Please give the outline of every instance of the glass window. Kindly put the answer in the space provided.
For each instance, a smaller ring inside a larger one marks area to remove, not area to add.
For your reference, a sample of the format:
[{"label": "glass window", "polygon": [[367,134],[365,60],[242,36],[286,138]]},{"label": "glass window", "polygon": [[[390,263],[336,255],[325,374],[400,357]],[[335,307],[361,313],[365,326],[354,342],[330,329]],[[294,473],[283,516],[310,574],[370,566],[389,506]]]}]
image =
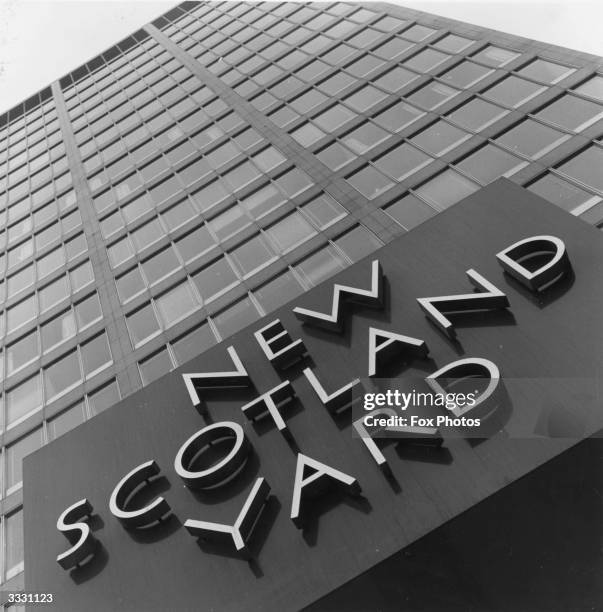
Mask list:
[{"label": "glass window", "polygon": [[371,122],[365,122],[364,124],[342,137],[342,141],[352,150],[360,154],[364,153],[389,137],[387,132]]},{"label": "glass window", "polygon": [[489,74],[493,72],[493,70],[467,60],[465,60],[439,77],[441,80],[452,85],[463,88],[467,88],[480,80]]},{"label": "glass window", "polygon": [[501,149],[491,144],[488,144],[461,161],[456,166],[476,179],[484,185],[502,176],[509,176],[524,166],[528,163]]},{"label": "glass window", "polygon": [[216,339],[207,323],[202,324],[171,343],[178,364],[183,364],[206,350],[216,344]]},{"label": "glass window", "polygon": [[415,190],[417,194],[439,208],[443,209],[448,207],[476,191],[480,186],[451,169],[447,169]]},{"label": "glass window", "polygon": [[558,169],[572,178],[592,188],[603,191],[603,175],[601,171],[603,167],[603,148],[591,144],[590,147],[578,154],[559,166]]},{"label": "glass window", "polygon": [[397,132],[425,114],[424,112],[400,100],[392,106],[375,116],[373,120],[382,127],[392,132]]},{"label": "glass window", "polygon": [[177,250],[185,262],[191,261],[205,252],[215,245],[215,241],[210,234],[205,224],[192,231],[176,242]]},{"label": "glass window", "polygon": [[603,101],[603,76],[596,74],[578,86],[574,88],[575,91],[587,96]]},{"label": "glass window", "polygon": [[[340,104],[338,104],[323,112],[315,117],[314,117],[313,121],[323,129],[328,132],[332,132],[348,121],[354,119],[357,115]],[[322,131],[320,135],[324,135]]]},{"label": "glass window", "polygon": [[313,223],[317,227],[322,230],[348,214],[346,209],[327,194],[322,194],[302,207],[303,212]]},{"label": "glass window", "polygon": [[143,271],[150,285],[162,280],[181,267],[181,265],[176,255],[172,246],[170,246],[144,261],[141,265]]},{"label": "glass window", "polygon": [[249,298],[244,298],[215,316],[214,321],[222,337],[227,337],[257,320],[260,316],[257,310]]},{"label": "glass window", "polygon": [[431,48],[427,48],[402,63],[404,66],[420,73],[428,72],[451,57],[451,56]]},{"label": "glass window", "polygon": [[234,205],[209,221],[208,225],[211,230],[219,240],[223,240],[231,236],[249,225],[251,222],[240,206]]},{"label": "glass window", "polygon": [[579,210],[583,210],[587,204],[593,204],[600,199],[600,198],[578,187],[551,173],[547,173],[546,175],[530,185],[528,189],[533,192],[569,212]]},{"label": "glass window", "polygon": [[324,132],[309,122],[308,122],[291,132],[291,136],[300,144],[305,147],[308,147],[316,142],[326,135]]},{"label": "glass window", "polygon": [[127,325],[133,345],[136,346],[147,340],[156,334],[160,329],[154,312],[151,304],[148,304],[126,317]]},{"label": "glass window", "polygon": [[172,368],[172,364],[167,349],[165,348],[139,363],[139,366],[143,385],[148,384],[169,372]]},{"label": "glass window", "polygon": [[474,54],[472,58],[485,64],[495,67],[500,67],[508,63],[522,54],[493,45],[488,45],[483,49]]},{"label": "glass window", "polygon": [[95,293],[87,298],[79,302],[75,306],[75,313],[78,326],[80,331],[102,318],[102,314],[100,302],[98,295]]},{"label": "glass window", "polygon": [[295,266],[296,270],[308,285],[312,286],[318,284],[346,267],[347,263],[337,249],[331,245],[327,246],[314,253]]},{"label": "glass window", "polygon": [[119,297],[121,302],[124,303],[135,296],[139,294],[144,290],[146,286],[141,273],[138,267],[136,267],[116,279],[116,285]]},{"label": "glass window", "polygon": [[395,93],[419,77],[417,74],[399,66],[398,65],[374,81],[375,84],[385,90],[391,93]]},{"label": "glass window", "polygon": [[263,235],[259,234],[253,238],[245,242],[230,253],[235,264],[242,275],[244,276],[252,273],[275,258],[275,256],[266,238]]},{"label": "glass window", "polygon": [[336,142],[320,150],[316,155],[317,158],[333,171],[337,170],[357,157],[347,149],[338,143]]},{"label": "glass window", "polygon": [[546,87],[526,80],[514,75],[509,75],[500,81],[495,85],[484,91],[482,95],[487,98],[513,108],[520,106],[541,93],[547,89]]},{"label": "glass window", "polygon": [[346,66],[345,70],[358,78],[364,77],[370,73],[384,65],[383,61],[367,53],[366,55]]},{"label": "glass window", "polygon": [[434,215],[436,211],[432,208],[411,194],[408,194],[383,210],[403,227],[408,230],[413,228]]},{"label": "glass window", "polygon": [[603,115],[603,106],[570,94],[565,94],[538,112],[535,116],[549,122],[560,126],[566,129],[578,132],[598,121]]},{"label": "glass window", "polygon": [[[91,263],[87,261],[71,270],[69,274],[72,291],[74,293],[94,280],[94,276]],[[64,290],[63,297],[66,295],[67,289]],[[41,291],[40,294],[40,302],[41,298]]]},{"label": "glass window", "polygon": [[390,151],[373,162],[378,169],[399,182],[432,161],[431,157],[407,143],[403,143]]},{"label": "glass window", "polygon": [[553,62],[537,58],[529,63],[518,71],[518,74],[546,83],[551,84],[557,83],[570,74],[576,71],[574,68],[570,68]]},{"label": "glass window", "polygon": [[276,246],[277,252],[284,253],[312,237],[317,231],[297,212],[293,212],[266,229],[266,233]]},{"label": "glass window", "polygon": [[192,277],[205,303],[239,281],[226,259],[222,257],[208,266],[202,269]]},{"label": "glass window", "polygon": [[495,141],[504,145],[514,151],[534,159],[543,155],[557,146],[570,137],[552,128],[537,122],[531,119],[526,119],[508,131],[499,136]]},{"label": "glass window", "polygon": [[322,82],[318,87],[322,91],[329,96],[333,96],[353,83],[357,82],[355,78],[344,73],[338,73]]},{"label": "glass window", "polygon": [[[70,293],[66,276],[62,276],[39,291],[38,295],[39,297],[40,309],[41,313],[47,310],[56,304],[66,299]],[[74,282],[74,292],[78,287]],[[77,273],[78,269],[73,272]]]},{"label": "glass window", "polygon": [[455,53],[459,53],[471,45],[475,41],[453,34],[449,34],[432,45],[436,48],[448,52]]},{"label": "glass window", "polygon": [[53,440],[73,429],[84,422],[84,404],[81,402],[64,411],[55,417],[47,421],[47,428],[49,440]]},{"label": "glass window", "polygon": [[286,272],[278,276],[254,291],[254,294],[266,312],[269,312],[279,307],[298,296],[303,292],[303,288],[299,282],[290,271]]},{"label": "glass window", "polygon": [[59,315],[45,324],[41,326],[41,331],[42,347],[45,352],[55,347],[65,341],[75,336],[76,332],[76,326],[73,312],[70,310]]},{"label": "glass window", "polygon": [[47,401],[50,401],[66,392],[81,381],[80,367],[78,359],[77,351],[73,351],[43,370],[43,375]]},{"label": "glass window", "polygon": [[110,407],[120,400],[119,390],[116,381],[113,381],[88,396],[88,402],[93,416],[96,415]]},{"label": "glass window", "polygon": [[358,171],[347,177],[346,180],[358,191],[368,199],[371,200],[377,197],[394,185],[393,181],[371,166],[367,165]]},{"label": "glass window", "polygon": [[6,551],[6,566],[5,577],[7,580],[23,570],[24,549],[23,532],[23,511],[19,510],[5,517],[5,535],[6,541],[5,545]]},{"label": "glass window", "polygon": [[18,328],[22,325],[33,319],[36,316],[37,312],[35,296],[31,296],[12,307],[7,310],[7,332],[11,332]]},{"label": "glass window", "polygon": [[411,142],[425,150],[437,156],[442,155],[460,144],[470,138],[470,134],[442,120],[438,121],[411,138]]},{"label": "glass window", "polygon": [[478,132],[499,119],[503,116],[508,113],[508,111],[496,105],[477,98],[474,98],[446,116],[464,128]]},{"label": "glass window", "polygon": [[181,226],[196,216],[196,212],[188,199],[185,199],[167,210],[161,213],[161,217],[164,221],[171,232]]},{"label": "glass window", "polygon": [[10,375],[22,367],[36,359],[40,353],[38,334],[37,330],[28,334],[16,342],[6,347],[6,375]]},{"label": "glass window", "polygon": [[377,237],[364,226],[359,225],[338,238],[335,242],[353,262],[357,261],[382,246],[382,244]]},{"label": "glass window", "polygon": [[296,168],[282,175],[275,181],[280,188],[289,198],[293,198],[301,193],[313,185],[311,179],[302,171]]},{"label": "glass window", "polygon": [[157,217],[134,231],[131,233],[132,240],[137,251],[141,251],[163,237],[165,233]]},{"label": "glass window", "polygon": [[115,268],[134,255],[134,249],[129,238],[127,236],[110,246],[107,250],[108,256],[112,267]]},{"label": "glass window", "polygon": [[112,360],[106,333],[103,333],[81,345],[81,351],[84,373],[85,377],[89,377],[111,363]]},{"label": "glass window", "polygon": [[414,44],[398,37],[395,37],[376,48],[373,53],[385,59],[391,60],[415,46]]},{"label": "glass window", "polygon": [[22,464],[23,458],[38,449],[42,443],[42,429],[39,428],[6,447],[7,479],[6,488],[9,490],[22,482]]},{"label": "glass window", "polygon": [[187,280],[163,294],[155,300],[158,310],[165,327],[170,327],[179,321],[199,307],[198,302],[188,281]]},{"label": "glass window", "polygon": [[459,93],[459,90],[455,89],[437,81],[431,81],[407,97],[408,101],[416,104],[428,110],[432,110]]}]

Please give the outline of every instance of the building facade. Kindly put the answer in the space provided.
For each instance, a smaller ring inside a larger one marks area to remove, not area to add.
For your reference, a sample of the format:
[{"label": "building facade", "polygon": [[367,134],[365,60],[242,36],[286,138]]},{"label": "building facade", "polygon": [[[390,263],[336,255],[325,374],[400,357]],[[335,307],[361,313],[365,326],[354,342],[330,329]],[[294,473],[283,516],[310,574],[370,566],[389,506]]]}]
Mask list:
[{"label": "building facade", "polygon": [[346,3],[199,3],[185,2],[9,111],[0,120],[0,198],[2,222],[2,429],[1,572],[5,590],[23,586],[22,458],[299,295],[503,175],[591,224],[603,223],[603,81],[600,58],[381,3],[362,6]]}]

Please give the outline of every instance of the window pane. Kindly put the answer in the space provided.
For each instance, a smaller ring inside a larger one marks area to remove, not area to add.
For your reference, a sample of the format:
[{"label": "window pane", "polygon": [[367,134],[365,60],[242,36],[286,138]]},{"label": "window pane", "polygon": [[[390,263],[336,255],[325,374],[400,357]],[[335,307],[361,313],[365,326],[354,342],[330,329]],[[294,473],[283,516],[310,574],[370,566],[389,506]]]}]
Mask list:
[{"label": "window pane", "polygon": [[316,232],[308,222],[302,217],[300,213],[295,212],[288,215],[267,229],[266,233],[276,246],[277,252],[283,253],[313,236]]},{"label": "window pane", "polygon": [[590,187],[603,191],[603,174],[601,170],[603,167],[603,149],[594,145],[591,146],[558,167],[560,171]]},{"label": "window pane", "polygon": [[243,276],[249,274],[275,258],[275,256],[269,244],[263,235],[259,234],[233,250],[230,254],[237,267]]},{"label": "window pane", "polygon": [[493,72],[493,70],[466,60],[440,76],[440,79],[447,83],[458,87],[465,88],[469,87],[483,78],[487,75]]},{"label": "window pane", "polygon": [[373,118],[375,122],[386,129],[392,132],[397,132],[425,114],[424,112],[404,102],[400,101]]},{"label": "window pane", "polygon": [[477,151],[457,164],[457,167],[465,171],[485,185],[497,178],[503,176],[508,176],[528,163],[493,145],[488,144]]},{"label": "window pane", "polygon": [[253,322],[258,320],[259,314],[255,307],[247,297],[227,309],[223,311],[214,317],[214,321],[222,337],[227,337],[245,327]]},{"label": "window pane", "polygon": [[149,338],[159,331],[159,326],[150,303],[128,316],[126,319],[132,342],[135,346]]},{"label": "window pane", "polygon": [[504,145],[516,152],[521,153],[533,159],[541,156],[554,148],[569,137],[569,136],[562,133],[552,128],[539,123],[531,119],[527,119],[508,131],[496,138],[496,142]]},{"label": "window pane", "polygon": [[112,362],[108,341],[106,333],[104,333],[81,345],[81,350],[84,373],[86,377]]},{"label": "window pane", "polygon": [[595,75],[574,89],[580,93],[603,101],[603,76]]},{"label": "window pane", "polygon": [[165,327],[171,326],[198,308],[199,305],[187,280],[173,288],[156,299],[156,305]]},{"label": "window pane", "polygon": [[342,256],[333,246],[330,245],[318,251],[295,266],[296,269],[299,273],[310,286],[315,285],[319,283],[345,268],[347,263]]},{"label": "window pane", "polygon": [[107,385],[91,394],[88,397],[89,406],[93,415],[97,414],[117,403],[120,399],[118,387],[115,380]]},{"label": "window pane", "polygon": [[6,348],[6,372],[7,376],[34,360],[39,356],[40,352],[39,347],[38,332],[34,331],[19,340]]},{"label": "window pane", "polygon": [[434,215],[436,211],[432,208],[412,195],[410,194],[405,196],[384,210],[388,214],[403,227],[408,230],[413,228]]},{"label": "window pane", "polygon": [[41,335],[43,350],[47,351],[70,338],[75,336],[76,330],[75,319],[72,311],[70,310],[59,315],[41,327]]},{"label": "window pane", "polygon": [[374,124],[366,121],[363,125],[342,137],[342,141],[350,148],[357,153],[362,154],[386,139],[389,135],[388,133]]},{"label": "window pane", "polygon": [[346,209],[332,198],[326,194],[322,194],[302,207],[304,214],[308,216],[314,225],[320,229],[324,229],[336,221],[344,217],[348,214]]},{"label": "window pane", "polygon": [[554,203],[567,211],[572,211],[588,202],[594,202],[600,198],[579,188],[566,181],[561,178],[549,173],[528,187],[529,190]]},{"label": "window pane", "polygon": [[172,247],[170,246],[157,254],[146,260],[141,265],[144,273],[150,285],[152,285],[170,274],[182,266],[181,265]]},{"label": "window pane", "polygon": [[424,153],[407,143],[402,144],[375,160],[374,165],[381,171],[398,181],[402,180],[424,166],[431,162],[433,158]]},{"label": "window pane", "polygon": [[77,352],[74,351],[43,370],[43,375],[47,401],[53,399],[81,381],[80,367],[78,359]]},{"label": "window pane", "polygon": [[[10,332],[16,329],[27,322],[33,319],[36,315],[36,310],[35,296],[32,296],[24,300],[11,308],[7,309],[7,331]],[[66,297],[64,293],[62,297]]]},{"label": "window pane", "polygon": [[167,349],[164,348],[159,352],[144,361],[139,362],[140,371],[143,384],[148,384],[167,373],[172,369],[172,364]]},{"label": "window pane", "polygon": [[470,138],[470,134],[461,129],[442,120],[438,120],[437,122],[419,133],[410,139],[412,143],[435,155],[442,155],[460,144]]},{"label": "window pane", "polygon": [[145,288],[145,284],[138,266],[116,279],[116,285],[120,301],[123,303],[127,301],[144,290]]},{"label": "window pane", "polygon": [[290,271],[287,271],[267,283],[258,289],[254,291],[254,294],[267,313],[283,305],[290,300],[301,294],[304,289]]},{"label": "window pane", "polygon": [[504,105],[515,108],[521,105],[547,89],[547,88],[532,82],[513,75],[509,75],[492,87],[486,90],[482,95],[487,98],[491,99]]},{"label": "window pane", "polygon": [[345,179],[352,185],[352,186],[369,200],[377,197],[395,184],[391,180],[371,166],[365,166],[365,167]]},{"label": "window pane", "polygon": [[78,325],[80,331],[94,322],[100,320],[102,313],[98,294],[94,293],[94,294],[75,305],[75,313]]},{"label": "window pane", "polygon": [[193,275],[193,279],[204,301],[208,301],[234,283],[238,282],[237,277],[225,258],[223,257]]},{"label": "window pane", "polygon": [[84,422],[84,414],[83,403],[79,403],[61,413],[57,416],[47,421],[47,428],[49,439],[53,440],[73,429]]},{"label": "window pane", "polygon": [[178,364],[182,364],[202,353],[207,349],[216,344],[216,339],[208,324],[204,323],[173,342],[171,344],[177,359]]},{"label": "window pane", "polygon": [[538,112],[536,116],[544,120],[555,124],[567,129],[575,131],[580,131],[591,125],[603,116],[603,106],[593,102],[588,101],[572,95],[566,94]]},{"label": "window pane", "polygon": [[42,430],[39,428],[33,432],[28,434],[6,448],[7,472],[7,479],[6,488],[9,489],[22,481],[22,462],[23,458],[41,447],[42,439]]},{"label": "window pane", "polygon": [[478,189],[478,185],[453,170],[448,169],[415,190],[417,194],[429,201],[441,209],[446,208],[464,198]]},{"label": "window pane", "polygon": [[416,104],[428,110],[432,110],[455,95],[459,93],[457,89],[436,81],[432,81],[407,97],[408,101]]},{"label": "window pane", "polygon": [[223,240],[236,233],[251,223],[250,219],[244,213],[242,209],[238,205],[234,205],[222,213],[212,219],[208,223],[209,227],[219,240]]},{"label": "window pane", "polygon": [[315,156],[334,172],[357,157],[347,149],[338,143],[336,142],[321,150]]},{"label": "window pane", "polygon": [[444,51],[452,52],[453,53],[457,53],[463,50],[472,44],[475,41],[453,34],[449,34],[437,42],[433,46]]},{"label": "window pane", "polygon": [[575,71],[575,69],[560,65],[552,62],[537,58],[531,62],[526,66],[518,71],[519,74],[550,84],[556,83]]},{"label": "window pane", "polygon": [[495,105],[480,99],[474,98],[448,115],[447,116],[456,123],[467,129],[477,132],[489,125],[508,113],[508,111]]},{"label": "window pane", "polygon": [[346,254],[353,262],[357,261],[382,246],[382,244],[376,236],[363,226],[356,226],[355,228],[338,238],[335,242]]},{"label": "window pane", "polygon": [[23,511],[19,510],[5,517],[6,553],[6,567],[5,578],[8,579],[15,575],[23,569],[24,550],[23,531]]},{"label": "window pane", "polygon": [[476,60],[494,67],[499,67],[504,65],[516,58],[520,56],[520,53],[492,45],[489,45],[471,57]]}]

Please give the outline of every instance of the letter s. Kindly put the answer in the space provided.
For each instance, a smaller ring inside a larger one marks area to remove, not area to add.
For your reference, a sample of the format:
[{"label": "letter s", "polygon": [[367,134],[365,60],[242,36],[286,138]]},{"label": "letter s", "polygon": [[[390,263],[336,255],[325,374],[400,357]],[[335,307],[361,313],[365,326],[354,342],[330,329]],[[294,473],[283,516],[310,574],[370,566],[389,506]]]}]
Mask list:
[{"label": "letter s", "polygon": [[66,508],[57,520],[57,529],[64,534],[72,545],[72,547],[63,553],[57,556],[57,561],[63,569],[67,570],[77,566],[87,558],[95,553],[97,542],[92,533],[88,524],[84,522],[73,522],[86,517],[90,517],[93,511],[92,504],[85,498]]}]

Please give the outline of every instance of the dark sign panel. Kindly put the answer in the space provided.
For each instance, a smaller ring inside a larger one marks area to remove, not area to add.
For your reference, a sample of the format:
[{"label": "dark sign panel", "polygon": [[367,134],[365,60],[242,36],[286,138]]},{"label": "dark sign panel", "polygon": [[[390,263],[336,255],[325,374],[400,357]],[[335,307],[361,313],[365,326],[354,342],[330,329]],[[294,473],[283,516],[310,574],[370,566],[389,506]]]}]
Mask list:
[{"label": "dark sign panel", "polygon": [[[26,459],[24,484],[26,589],[53,593],[55,610],[125,609],[288,610],[308,605],[575,444],[603,426],[603,416],[596,405],[597,378],[603,367],[603,330],[601,326],[603,244],[597,231],[511,183],[500,180],[192,361]],[[386,391],[379,376],[391,382],[421,380],[432,393],[447,394],[460,378],[477,398],[476,405],[456,402],[444,408],[451,425],[427,416],[412,424],[399,420],[395,436],[368,436],[364,415],[403,416],[377,402]],[[489,427],[470,432],[461,421],[480,417]]]}]

